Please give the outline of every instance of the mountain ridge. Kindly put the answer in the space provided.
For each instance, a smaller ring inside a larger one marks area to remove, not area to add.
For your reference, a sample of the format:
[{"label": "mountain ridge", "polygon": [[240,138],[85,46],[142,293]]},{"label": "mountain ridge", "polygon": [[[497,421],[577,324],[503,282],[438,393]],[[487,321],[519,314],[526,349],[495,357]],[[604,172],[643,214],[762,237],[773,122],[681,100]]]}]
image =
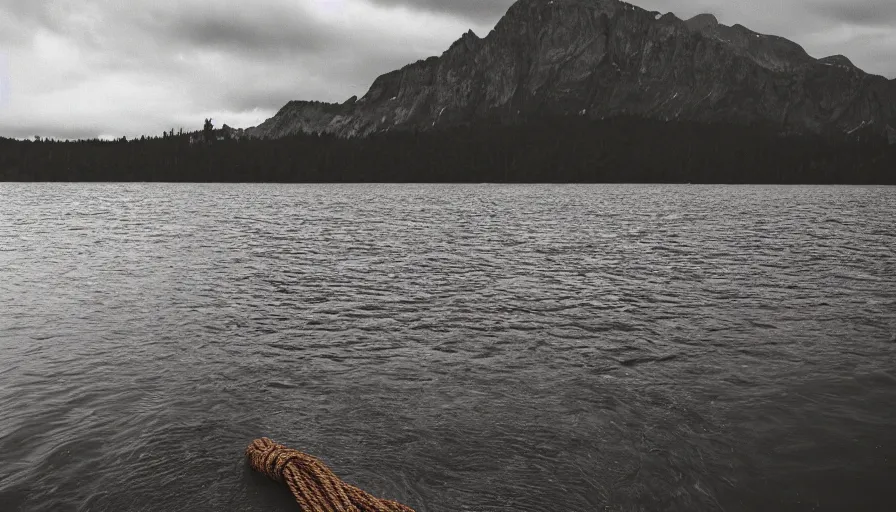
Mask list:
[{"label": "mountain ridge", "polygon": [[495,118],[515,124],[533,115],[578,115],[598,120],[623,114],[666,121],[675,119],[765,126],[787,133],[846,135],[863,127],[883,136],[896,121],[896,81],[864,72],[840,54],[815,60],[799,44],[777,36],[760,34],[741,25],[725,26],[709,13],[686,20],[616,0],[520,0],[513,4],[489,34],[481,38],[469,30],[439,56],[417,61],[378,77],[364,96],[339,103],[292,101],[261,125],[245,130],[249,137],[276,138],[298,133],[326,133],[355,138],[393,130],[428,130]]}]

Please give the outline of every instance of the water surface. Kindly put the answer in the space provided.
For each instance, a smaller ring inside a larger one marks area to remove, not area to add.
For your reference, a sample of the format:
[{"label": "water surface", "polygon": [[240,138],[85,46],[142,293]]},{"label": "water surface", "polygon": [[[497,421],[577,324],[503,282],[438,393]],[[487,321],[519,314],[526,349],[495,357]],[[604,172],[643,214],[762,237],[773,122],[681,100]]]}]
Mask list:
[{"label": "water surface", "polygon": [[896,188],[661,186],[349,186],[0,184],[0,511],[295,511],[287,491],[248,470],[242,452],[254,437],[267,436],[320,457],[348,482],[427,512],[650,510],[711,511],[884,510],[896,501],[896,227]]}]

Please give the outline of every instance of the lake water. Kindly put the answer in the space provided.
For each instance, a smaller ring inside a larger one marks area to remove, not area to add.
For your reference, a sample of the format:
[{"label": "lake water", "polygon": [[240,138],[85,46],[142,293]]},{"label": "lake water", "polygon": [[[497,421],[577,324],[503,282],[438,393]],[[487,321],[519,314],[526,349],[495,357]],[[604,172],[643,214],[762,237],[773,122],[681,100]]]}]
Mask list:
[{"label": "lake water", "polygon": [[887,510],[896,501],[896,188],[663,186],[349,186],[0,184],[0,507],[1,511],[296,511],[287,489],[251,472],[243,451],[252,439],[265,436],[322,458],[344,480],[424,511],[744,511]]}]

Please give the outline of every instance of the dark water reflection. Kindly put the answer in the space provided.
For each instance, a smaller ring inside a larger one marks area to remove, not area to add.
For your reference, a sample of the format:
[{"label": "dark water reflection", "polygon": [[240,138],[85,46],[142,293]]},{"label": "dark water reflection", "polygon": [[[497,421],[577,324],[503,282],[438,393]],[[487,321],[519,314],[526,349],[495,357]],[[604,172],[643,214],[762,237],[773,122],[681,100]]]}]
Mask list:
[{"label": "dark water reflection", "polygon": [[0,185],[0,511],[130,510],[215,511],[295,510],[286,492],[246,468],[242,450],[262,434],[321,457],[349,482],[425,511],[760,510],[885,510],[896,502],[896,245],[896,188],[366,186]]}]

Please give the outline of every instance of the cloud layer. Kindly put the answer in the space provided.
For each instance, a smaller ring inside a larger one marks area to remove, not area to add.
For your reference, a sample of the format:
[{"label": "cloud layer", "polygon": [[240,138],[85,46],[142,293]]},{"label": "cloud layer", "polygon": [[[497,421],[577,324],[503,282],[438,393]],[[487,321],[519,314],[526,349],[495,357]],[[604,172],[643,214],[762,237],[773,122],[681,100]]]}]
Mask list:
[{"label": "cloud layer", "polygon": [[[376,76],[421,58],[439,54],[469,28],[484,36],[494,25],[514,0],[218,0],[211,2],[204,0],[0,0],[0,136],[69,138],[153,134],[172,128],[198,129],[206,117],[241,128],[258,124],[290,99],[343,100],[352,95],[362,95]],[[896,1],[881,0],[633,0],[642,7],[687,17],[709,11],[726,24],[740,23],[758,31],[790,37],[818,57],[842,52],[867,71],[896,77]]]}]

